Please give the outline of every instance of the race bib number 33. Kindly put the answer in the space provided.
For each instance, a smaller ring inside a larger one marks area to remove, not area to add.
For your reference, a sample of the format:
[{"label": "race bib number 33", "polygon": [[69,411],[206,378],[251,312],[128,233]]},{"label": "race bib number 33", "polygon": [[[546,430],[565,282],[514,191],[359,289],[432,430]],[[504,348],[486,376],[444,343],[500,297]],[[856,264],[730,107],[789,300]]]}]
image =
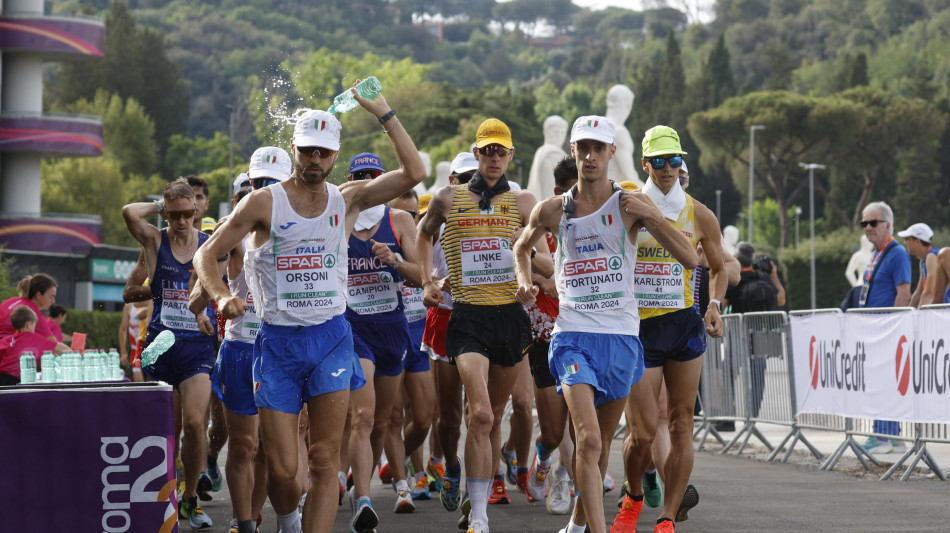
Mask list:
[{"label": "race bib number 33", "polygon": [[341,296],[336,279],[332,275],[337,259],[334,254],[288,255],[278,255],[276,260],[278,303],[278,309],[285,310],[297,308],[330,306],[339,304]]}]

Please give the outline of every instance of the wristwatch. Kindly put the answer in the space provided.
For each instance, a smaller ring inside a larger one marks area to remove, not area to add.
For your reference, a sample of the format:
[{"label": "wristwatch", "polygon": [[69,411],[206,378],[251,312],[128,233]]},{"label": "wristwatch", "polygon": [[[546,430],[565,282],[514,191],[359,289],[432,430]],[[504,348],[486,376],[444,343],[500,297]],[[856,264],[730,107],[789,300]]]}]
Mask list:
[{"label": "wristwatch", "polygon": [[721,314],[722,310],[722,305],[719,299],[712,299],[709,301],[709,305],[715,304],[720,314]]},{"label": "wristwatch", "polygon": [[398,269],[399,269],[402,264],[404,263],[404,259],[402,255],[399,253],[395,253],[396,260],[393,264],[392,267]]}]

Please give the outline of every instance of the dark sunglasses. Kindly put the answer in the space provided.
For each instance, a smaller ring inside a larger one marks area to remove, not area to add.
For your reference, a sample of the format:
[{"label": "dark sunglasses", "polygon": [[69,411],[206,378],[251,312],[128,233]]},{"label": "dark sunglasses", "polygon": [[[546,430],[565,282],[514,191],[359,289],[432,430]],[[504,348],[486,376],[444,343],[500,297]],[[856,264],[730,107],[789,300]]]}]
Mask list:
[{"label": "dark sunglasses", "polygon": [[166,214],[169,220],[174,220],[185,219],[193,217],[196,213],[196,208],[187,210],[171,211],[166,211]]},{"label": "dark sunglasses", "polygon": [[415,211],[409,210],[411,211],[406,211],[413,217],[411,218],[416,219],[419,215],[417,211]]},{"label": "dark sunglasses", "polygon": [[869,225],[873,228],[877,227],[879,223],[886,223],[886,220],[878,219],[874,220],[869,220],[860,222],[861,228],[865,228]]},{"label": "dark sunglasses", "polygon": [[460,184],[467,184],[471,180],[473,176],[475,171],[473,170],[462,173],[454,175]]},{"label": "dark sunglasses", "polygon": [[279,180],[273,178],[265,177],[261,177],[259,178],[255,178],[251,180],[252,187],[255,189],[260,189],[279,182]]},{"label": "dark sunglasses", "polygon": [[685,186],[687,182],[687,176],[679,176],[678,178],[680,186]]},{"label": "dark sunglasses", "polygon": [[354,181],[358,180],[362,180],[373,179],[380,176],[382,173],[382,171],[375,169],[369,169],[363,170],[356,171],[351,174]]},{"label": "dark sunglasses", "polygon": [[295,148],[302,154],[308,157],[312,157],[312,156],[316,151],[321,159],[325,159],[329,158],[336,153],[336,151],[321,147],[313,146],[303,147],[299,146]]},{"label": "dark sunglasses", "polygon": [[487,157],[491,157],[497,154],[497,155],[502,158],[506,157],[515,150],[513,148],[509,149],[497,144],[492,144],[478,149],[478,152],[482,155]]},{"label": "dark sunglasses", "polygon": [[654,170],[659,170],[664,168],[667,162],[669,162],[671,168],[677,168],[683,165],[683,157],[679,155],[675,155],[666,158],[662,157],[653,157],[648,160]]}]

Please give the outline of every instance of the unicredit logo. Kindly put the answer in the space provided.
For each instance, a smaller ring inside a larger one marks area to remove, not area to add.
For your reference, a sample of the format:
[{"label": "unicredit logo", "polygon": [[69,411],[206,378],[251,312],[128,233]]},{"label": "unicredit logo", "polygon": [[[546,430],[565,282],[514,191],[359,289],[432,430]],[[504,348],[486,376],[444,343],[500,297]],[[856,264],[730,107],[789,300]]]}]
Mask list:
[{"label": "unicredit logo", "polygon": [[930,351],[925,351],[923,340],[909,341],[903,334],[898,341],[895,355],[896,371],[895,375],[898,391],[903,397],[912,389],[915,394],[925,393],[950,394],[950,353],[946,352],[943,338],[930,341]]},{"label": "unicredit logo", "polygon": [[842,349],[841,339],[825,340],[819,340],[812,336],[809,345],[809,363],[811,375],[811,385],[813,389],[832,389],[852,391],[865,391],[865,370],[866,354],[864,342],[859,341],[855,343],[855,350],[850,353]]}]

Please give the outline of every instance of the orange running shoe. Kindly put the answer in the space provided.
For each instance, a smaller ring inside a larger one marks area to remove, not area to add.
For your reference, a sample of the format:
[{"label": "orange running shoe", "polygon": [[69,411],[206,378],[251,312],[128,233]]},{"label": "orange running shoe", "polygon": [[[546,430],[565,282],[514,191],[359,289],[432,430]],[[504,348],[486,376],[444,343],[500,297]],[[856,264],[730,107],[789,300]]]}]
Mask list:
[{"label": "orange running shoe", "polygon": [[505,478],[496,478],[493,479],[491,492],[489,498],[489,504],[509,504],[510,500],[507,493],[505,485]]},{"label": "orange running shoe", "polygon": [[657,524],[654,530],[654,533],[675,533],[674,523],[670,520],[664,520]]},{"label": "orange running shoe", "polygon": [[636,528],[639,516],[643,508],[643,501],[634,501],[627,493],[624,498],[623,503],[610,528],[610,533],[636,533]]}]

